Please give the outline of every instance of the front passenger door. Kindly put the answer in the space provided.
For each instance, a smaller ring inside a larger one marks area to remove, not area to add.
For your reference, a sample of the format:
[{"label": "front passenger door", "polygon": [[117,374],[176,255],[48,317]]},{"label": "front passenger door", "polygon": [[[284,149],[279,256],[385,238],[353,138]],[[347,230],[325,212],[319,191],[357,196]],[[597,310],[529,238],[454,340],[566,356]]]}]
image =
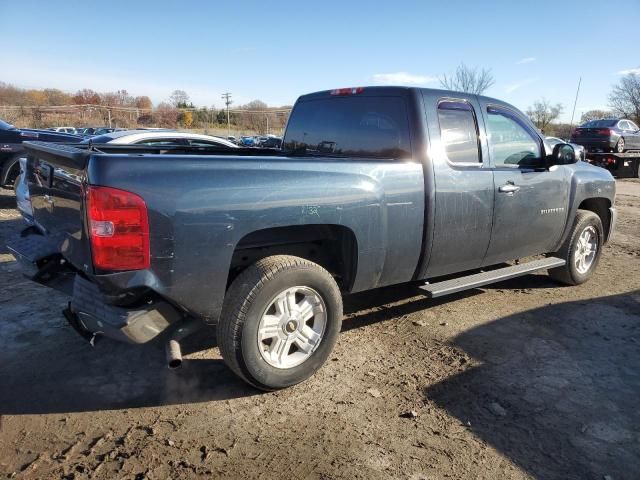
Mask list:
[{"label": "front passenger door", "polygon": [[545,169],[545,153],[541,138],[529,122],[520,113],[505,106],[488,104],[481,99],[487,133],[494,180],[494,200],[493,223],[490,243],[483,265],[491,265],[519,258],[548,252],[554,249],[562,233],[568,213],[569,170],[561,165]]}]

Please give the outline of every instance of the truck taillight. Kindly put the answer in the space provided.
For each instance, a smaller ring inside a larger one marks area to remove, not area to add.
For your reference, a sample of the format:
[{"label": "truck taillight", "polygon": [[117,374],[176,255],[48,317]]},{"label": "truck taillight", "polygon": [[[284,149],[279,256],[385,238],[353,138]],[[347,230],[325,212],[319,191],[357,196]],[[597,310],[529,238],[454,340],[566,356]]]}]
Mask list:
[{"label": "truck taillight", "polygon": [[362,87],[357,87],[353,88],[343,88],[335,89],[330,92],[331,95],[337,96],[350,95],[362,93],[365,89]]},{"label": "truck taillight", "polygon": [[135,270],[148,268],[150,264],[149,229],[147,208],[143,199],[136,194],[113,188],[97,186],[89,186],[87,192],[87,206],[90,237],[94,267],[105,270]]}]

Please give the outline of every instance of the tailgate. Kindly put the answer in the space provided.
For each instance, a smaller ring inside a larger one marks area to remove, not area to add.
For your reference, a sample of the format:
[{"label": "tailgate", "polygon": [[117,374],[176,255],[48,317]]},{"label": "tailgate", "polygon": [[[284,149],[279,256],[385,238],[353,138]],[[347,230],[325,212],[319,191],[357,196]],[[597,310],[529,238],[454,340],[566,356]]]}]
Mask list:
[{"label": "tailgate", "polygon": [[79,270],[86,270],[91,263],[89,244],[84,227],[83,184],[85,169],[90,155],[87,151],[64,145],[41,142],[25,142],[25,148],[28,154],[27,176],[35,223],[46,236],[56,240],[60,253]]}]

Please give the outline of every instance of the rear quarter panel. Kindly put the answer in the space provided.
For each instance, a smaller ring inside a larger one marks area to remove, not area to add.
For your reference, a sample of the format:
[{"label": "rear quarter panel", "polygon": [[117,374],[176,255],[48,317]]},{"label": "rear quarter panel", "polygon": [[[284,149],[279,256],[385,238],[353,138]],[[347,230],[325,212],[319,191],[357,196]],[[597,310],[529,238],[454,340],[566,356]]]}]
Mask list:
[{"label": "rear quarter panel", "polygon": [[238,242],[249,233],[267,228],[311,224],[332,224],[347,227],[354,233],[357,243],[357,270],[352,292],[411,280],[420,256],[424,215],[424,183],[421,163],[385,161],[240,157],[202,157],[110,155],[93,157],[89,163],[88,182],[132,191],[142,196],[147,204],[150,216],[152,265],[149,271],[132,274],[112,274],[103,279],[129,288],[142,283],[195,314],[215,322],[221,309],[232,255]]}]

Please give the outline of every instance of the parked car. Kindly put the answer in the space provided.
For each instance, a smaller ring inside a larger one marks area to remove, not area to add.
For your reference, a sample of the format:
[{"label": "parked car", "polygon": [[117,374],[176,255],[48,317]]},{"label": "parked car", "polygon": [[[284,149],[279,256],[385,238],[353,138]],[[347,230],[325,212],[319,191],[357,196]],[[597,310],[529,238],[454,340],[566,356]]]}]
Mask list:
[{"label": "parked car", "polygon": [[[181,364],[179,340],[206,322],[217,325],[217,341],[226,364],[240,377],[259,389],[272,390],[296,384],[311,376],[329,357],[342,327],[342,295],[409,281],[433,298],[544,269],[560,283],[578,285],[590,279],[615,225],[615,181],[608,171],[578,160],[570,144],[557,144],[549,155],[543,138],[525,115],[500,100],[465,93],[418,88],[372,87],[340,89],[301,96],[294,106],[285,132],[282,152],[258,149],[248,155],[234,148],[208,155],[188,146],[183,152],[160,155],[102,145],[98,151],[83,145],[69,147],[30,142],[27,174],[35,224],[7,245],[38,283],[73,290],[66,318],[83,337],[93,342],[98,335],[135,343],[148,342],[167,329],[167,354],[170,367]],[[545,256],[507,266],[503,263],[541,255]]]},{"label": "parked car", "polygon": [[125,130],[92,137],[93,138],[83,140],[83,143],[99,144],[106,143],[124,145],[170,146],[201,146],[205,147],[218,146],[222,148],[230,148],[235,149],[239,147],[227,140],[212,136],[180,132],[161,130]]},{"label": "parked car", "polygon": [[111,133],[117,130],[115,128],[105,127],[99,127],[94,129],[93,135],[102,135],[107,133]]},{"label": "parked car", "polygon": [[257,146],[256,138],[252,136],[241,136],[239,140],[239,145],[243,147],[252,147]]},{"label": "parked car", "polygon": [[265,139],[265,140],[261,142],[260,147],[265,148],[281,148],[282,144],[282,138],[273,136],[275,137],[269,137]]},{"label": "parked car", "polygon": [[76,134],[86,136],[93,135],[96,129],[92,127],[76,127]]},{"label": "parked car", "polygon": [[30,140],[37,140],[47,142],[74,142],[79,141],[81,137],[64,133],[54,132],[49,130],[19,129],[8,123],[0,120],[0,185],[5,187],[12,186],[19,173],[19,159],[24,150],[23,145],[23,141]]},{"label": "parked car", "polygon": [[566,143],[570,143],[574,149],[576,153],[577,158],[583,162],[586,158],[585,148],[581,145],[571,143],[557,137],[550,137],[545,137],[546,142],[551,146],[550,151],[552,151],[553,147],[558,144]]},{"label": "parked car", "polygon": [[74,127],[50,127],[52,128],[48,128],[48,130],[61,133],[76,134],[78,133]]},{"label": "parked car", "polygon": [[613,151],[618,153],[622,153],[628,150],[640,150],[640,130],[636,124],[630,120],[624,119],[601,119],[587,122],[574,130],[571,136],[571,142],[582,145],[589,151],[601,151],[606,152]]}]

